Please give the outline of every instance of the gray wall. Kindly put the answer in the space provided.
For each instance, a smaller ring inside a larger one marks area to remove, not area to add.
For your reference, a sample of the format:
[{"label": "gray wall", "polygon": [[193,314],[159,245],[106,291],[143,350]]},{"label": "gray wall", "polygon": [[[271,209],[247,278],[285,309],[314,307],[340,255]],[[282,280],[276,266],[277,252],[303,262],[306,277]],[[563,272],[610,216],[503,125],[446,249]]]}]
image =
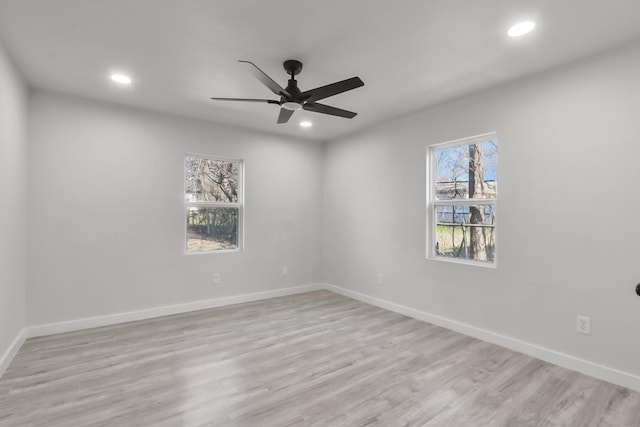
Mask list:
[{"label": "gray wall", "polygon": [[[84,318],[319,282],[321,193],[323,152],[320,144],[262,134],[200,121],[95,102],[42,91],[34,91],[30,99],[30,178],[28,324],[33,325]],[[245,250],[239,253],[184,255],[183,161],[186,153],[198,153],[244,159],[246,199]],[[221,273],[221,285],[212,285],[213,272]],[[289,276],[281,276],[282,265],[289,266]]]},{"label": "gray wall", "polygon": [[2,45],[0,45],[0,359],[25,325],[26,267],[26,258],[27,224],[26,220],[27,202],[27,88]]},{"label": "gray wall", "polygon": [[[635,45],[451,102],[327,144],[325,155],[323,219],[323,279],[331,284],[608,366],[639,376],[640,344],[640,300],[633,291],[640,279],[640,234],[635,219],[640,211],[639,163],[640,159],[640,45]],[[426,154],[428,145],[497,130],[499,140],[498,269],[454,264],[425,259]],[[592,336],[576,334],[576,314],[591,316]],[[378,272],[384,273],[384,286],[375,285]],[[618,211],[621,222],[614,221]]]}]

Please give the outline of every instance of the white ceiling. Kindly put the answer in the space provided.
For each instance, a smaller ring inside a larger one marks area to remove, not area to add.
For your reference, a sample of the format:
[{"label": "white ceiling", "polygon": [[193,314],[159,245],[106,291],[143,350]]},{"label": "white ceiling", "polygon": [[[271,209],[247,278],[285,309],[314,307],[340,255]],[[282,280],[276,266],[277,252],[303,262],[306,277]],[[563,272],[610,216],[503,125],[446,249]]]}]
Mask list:
[{"label": "white ceiling", "polygon": [[[314,140],[329,140],[390,119],[405,115],[465,94],[555,66],[640,38],[640,0],[397,0],[179,0],[0,0],[0,38],[31,85],[77,95]],[[209,97],[273,98],[272,94],[237,59],[251,60],[284,87],[287,76],[281,64],[287,58],[302,60],[304,67],[298,79],[302,91],[358,75],[366,86],[321,102],[360,113],[352,120],[298,111],[287,125],[277,125],[278,106],[263,104],[213,102]],[[537,21],[535,32],[518,40],[505,36],[510,25],[525,18]],[[107,78],[112,71],[128,72],[135,80],[131,88],[118,87]],[[315,125],[308,130],[297,126],[301,118],[310,119]]]}]

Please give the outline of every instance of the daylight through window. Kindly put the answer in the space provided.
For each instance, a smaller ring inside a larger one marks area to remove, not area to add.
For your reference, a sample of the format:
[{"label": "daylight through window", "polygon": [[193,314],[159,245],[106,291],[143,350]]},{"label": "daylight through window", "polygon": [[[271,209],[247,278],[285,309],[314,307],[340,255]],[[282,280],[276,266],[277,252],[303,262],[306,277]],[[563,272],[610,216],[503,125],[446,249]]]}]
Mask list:
[{"label": "daylight through window", "polygon": [[210,158],[198,156],[186,156],[185,161],[185,200],[186,222],[186,252],[205,252],[231,250],[237,250],[241,248],[242,225],[242,161],[218,158]]},{"label": "daylight through window", "polygon": [[429,258],[449,260],[484,265],[495,265],[496,257],[496,219],[498,142],[495,133],[475,137],[467,138],[433,146],[429,148],[428,219],[428,254]]}]

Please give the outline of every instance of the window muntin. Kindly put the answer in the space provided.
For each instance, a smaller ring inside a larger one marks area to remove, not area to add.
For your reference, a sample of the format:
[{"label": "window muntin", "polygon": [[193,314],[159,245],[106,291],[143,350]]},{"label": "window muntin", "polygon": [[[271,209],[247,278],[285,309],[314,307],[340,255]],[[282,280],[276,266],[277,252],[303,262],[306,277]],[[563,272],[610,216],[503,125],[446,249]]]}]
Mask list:
[{"label": "window muntin", "polygon": [[429,220],[428,235],[428,258],[490,266],[495,266],[496,258],[496,230],[497,170],[498,143],[495,133],[448,142],[430,147],[429,151],[428,216]]},{"label": "window muntin", "polygon": [[185,252],[190,253],[217,252],[241,249],[242,233],[242,168],[243,164],[241,160],[218,158],[193,155],[186,155],[185,160],[185,211],[186,235]]}]

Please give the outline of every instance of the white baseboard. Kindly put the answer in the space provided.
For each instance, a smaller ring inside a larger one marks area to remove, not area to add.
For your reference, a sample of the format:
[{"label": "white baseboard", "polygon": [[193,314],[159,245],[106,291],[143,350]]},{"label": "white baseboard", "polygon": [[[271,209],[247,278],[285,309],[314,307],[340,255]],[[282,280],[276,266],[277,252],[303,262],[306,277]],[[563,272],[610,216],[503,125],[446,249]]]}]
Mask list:
[{"label": "white baseboard", "polygon": [[640,392],[640,377],[635,375],[543,347],[457,321],[408,307],[329,284],[322,284],[323,288],[338,294],[423,321],[448,329],[528,355],[565,368]]},{"label": "white baseboard", "polygon": [[308,292],[326,288],[321,283],[300,286],[232,296],[159,307],[134,311],[54,323],[33,326],[26,328],[26,337],[36,337],[49,335],[123,323],[200,310],[272,298]]},{"label": "white baseboard", "polygon": [[27,338],[27,331],[24,327],[18,334],[9,347],[5,352],[0,359],[0,378],[2,376],[13,359]]}]

